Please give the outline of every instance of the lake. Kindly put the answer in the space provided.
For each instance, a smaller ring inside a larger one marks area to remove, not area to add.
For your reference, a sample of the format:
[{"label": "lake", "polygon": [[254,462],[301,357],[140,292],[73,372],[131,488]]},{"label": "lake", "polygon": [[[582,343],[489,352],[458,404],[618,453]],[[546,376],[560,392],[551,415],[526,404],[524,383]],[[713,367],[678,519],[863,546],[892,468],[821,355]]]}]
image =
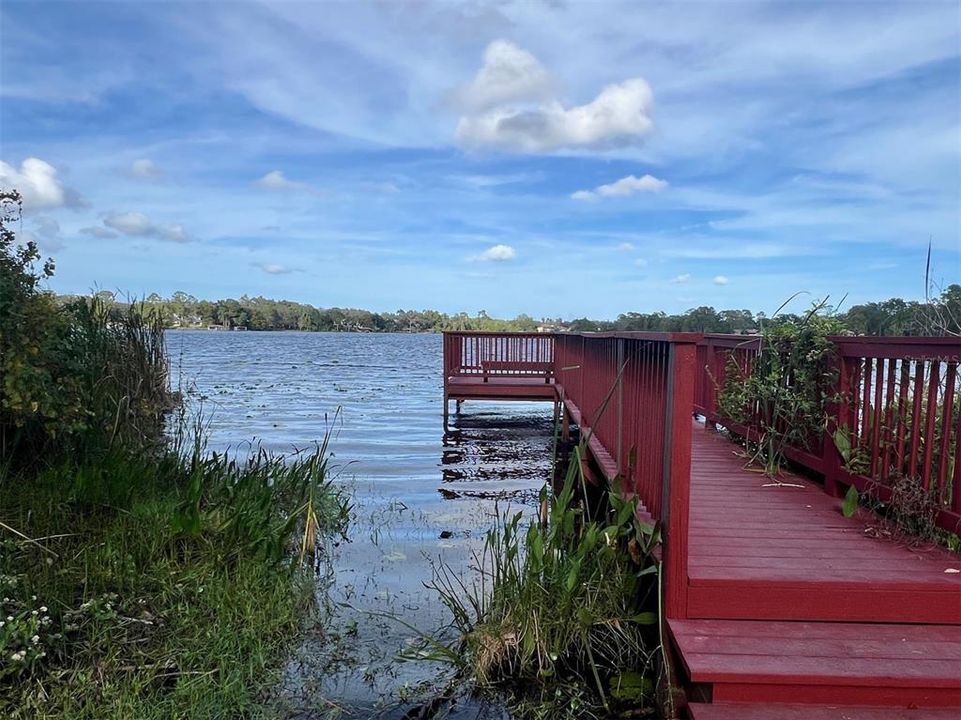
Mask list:
[{"label": "lake", "polygon": [[[210,450],[246,453],[254,445],[285,454],[314,445],[330,426],[339,480],[354,497],[350,541],[332,549],[329,572],[318,580],[318,592],[334,634],[308,631],[289,665],[280,701],[296,717],[403,717],[425,688],[442,684],[450,669],[433,663],[397,663],[396,655],[413,644],[418,631],[442,635],[449,616],[430,584],[436,564],[443,562],[469,583],[475,577],[471,555],[482,547],[484,534],[499,513],[536,511],[537,494],[550,475],[552,410],[549,404],[466,402],[447,436],[442,427],[442,344],[440,335],[329,333],[171,331],[167,336],[174,385],[186,392],[192,412],[201,412],[208,425]],[[484,710],[470,707],[470,718]]]}]

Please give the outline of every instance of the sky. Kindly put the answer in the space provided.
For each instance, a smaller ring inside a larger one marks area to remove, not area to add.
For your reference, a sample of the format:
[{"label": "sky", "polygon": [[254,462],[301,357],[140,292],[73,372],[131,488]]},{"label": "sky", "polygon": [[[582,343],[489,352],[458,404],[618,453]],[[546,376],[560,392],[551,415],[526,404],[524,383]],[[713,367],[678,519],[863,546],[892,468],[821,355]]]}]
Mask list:
[{"label": "sky", "polygon": [[923,297],[926,247],[932,243],[934,279],[942,285],[961,281],[961,2],[502,2],[85,2],[4,0],[0,8],[0,188],[17,187],[25,197],[21,232],[57,261],[51,289],[65,294],[107,289],[137,296],[181,290],[208,299],[248,295],[382,311],[412,308],[509,316],[613,318],[626,311],[675,313],[700,305],[771,312],[796,291],[802,306],[825,295],[846,305],[896,296]]}]

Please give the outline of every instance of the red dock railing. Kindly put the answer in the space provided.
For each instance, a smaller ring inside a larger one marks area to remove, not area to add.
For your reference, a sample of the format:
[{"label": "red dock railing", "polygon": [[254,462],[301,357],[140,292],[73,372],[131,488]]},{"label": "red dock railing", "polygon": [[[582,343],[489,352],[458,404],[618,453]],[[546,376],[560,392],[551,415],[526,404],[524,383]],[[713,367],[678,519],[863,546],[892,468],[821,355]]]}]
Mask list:
[{"label": "red dock railing", "polygon": [[456,376],[481,376],[495,368],[496,375],[530,375],[532,367],[540,367],[544,373],[548,367],[553,368],[555,338],[553,334],[524,333],[444,332],[444,379]]},{"label": "red dock railing", "polygon": [[[786,457],[824,478],[825,488],[832,492],[849,485],[872,492],[883,501],[889,500],[896,485],[900,491],[921,489],[938,507],[937,526],[955,533],[961,525],[961,466],[957,461],[961,446],[961,380],[959,374],[961,343],[955,338],[899,338],[835,337],[837,385],[823,388],[826,397],[840,397],[821,436],[810,439],[806,447],[786,447]],[[707,334],[697,348],[696,409],[711,424],[719,424],[745,437],[756,439],[762,430],[757,416],[742,424],[724,416],[718,406],[718,397],[732,370],[745,377],[760,349],[760,338]]]},{"label": "red dock railing", "polygon": [[[444,338],[445,396],[460,377],[483,375],[491,364],[517,363],[517,372],[504,372],[499,382],[515,381],[533,364],[550,362],[554,385],[554,400],[566,410],[578,425],[595,464],[608,481],[620,480],[624,492],[638,495],[642,514],[662,523],[668,577],[677,577],[677,581],[667,583],[669,612],[674,616],[683,616],[687,557],[688,487],[690,477],[691,413],[694,401],[695,346],[700,334],[619,333],[538,335],[514,334],[446,333]],[[499,387],[497,377],[486,378],[491,382],[485,390],[489,397],[502,397],[517,385]]]},{"label": "red dock railing", "polygon": [[[758,479],[721,434],[695,431],[692,412],[735,433],[758,441],[767,421],[790,427],[766,406],[740,408],[744,393],[718,399],[726,381],[748,378],[762,350],[759,337],[686,334],[620,333],[513,335],[458,333],[445,335],[445,428],[447,399],[548,400],[579,425],[592,476],[602,475],[639,499],[639,512],[661,524],[664,634],[688,700],[708,698],[722,717],[739,717],[751,707],[765,717],[779,705],[795,718],[830,706],[961,707],[955,640],[961,636],[955,555],[931,545],[921,552],[865,534],[862,518],[843,518],[838,501],[799,473],[785,473],[792,482],[776,483]],[[788,458],[823,477],[825,490],[840,492],[845,484],[868,490],[885,500],[906,487],[938,503],[937,525],[955,533],[961,526],[961,471],[956,461],[961,440],[961,348],[954,338],[837,338],[833,338],[835,373],[819,365],[823,397],[831,399],[824,424],[784,452]],[[687,717],[698,717],[713,705],[689,703]],[[877,637],[897,638],[898,654],[878,645]],[[720,405],[739,415],[741,424],[723,414]],[[834,436],[846,438],[843,457]]]}]

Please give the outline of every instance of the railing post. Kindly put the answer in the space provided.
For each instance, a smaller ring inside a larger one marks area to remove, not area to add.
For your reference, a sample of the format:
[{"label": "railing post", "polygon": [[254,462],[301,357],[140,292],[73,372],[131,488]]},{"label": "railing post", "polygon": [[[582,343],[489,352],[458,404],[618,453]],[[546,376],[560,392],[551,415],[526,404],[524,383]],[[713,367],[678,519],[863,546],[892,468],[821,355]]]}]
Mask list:
[{"label": "railing post", "polygon": [[824,434],[822,440],[822,463],[825,491],[834,497],[839,495],[838,483],[843,467],[842,458],[835,441],[835,434],[838,429],[849,428],[849,413],[850,375],[848,365],[840,350],[836,348],[832,364],[837,377],[833,390],[837,400],[829,404]]},{"label": "railing post", "polygon": [[616,453],[615,457],[617,474],[621,475],[624,469],[622,460],[623,442],[623,375],[625,352],[625,341],[622,337],[615,340],[616,344],[616,371],[617,375],[616,404]]},{"label": "railing post", "polygon": [[665,430],[663,463],[662,524],[665,536],[665,615],[672,618],[687,618],[688,566],[688,537],[692,440],[692,410],[694,397],[692,377],[696,367],[696,343],[671,341],[669,349],[667,387],[665,407]]},{"label": "railing post", "polygon": [[717,404],[717,397],[718,389],[716,383],[720,377],[717,366],[717,355],[714,341],[708,337],[706,341],[705,367],[696,370],[704,375],[703,387],[705,407],[705,429],[716,430]]}]

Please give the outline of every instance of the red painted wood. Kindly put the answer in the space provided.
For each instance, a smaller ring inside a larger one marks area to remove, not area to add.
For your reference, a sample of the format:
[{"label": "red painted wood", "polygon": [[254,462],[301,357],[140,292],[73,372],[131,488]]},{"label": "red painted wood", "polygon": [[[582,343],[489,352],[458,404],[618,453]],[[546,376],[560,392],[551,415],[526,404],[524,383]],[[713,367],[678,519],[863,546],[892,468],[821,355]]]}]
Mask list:
[{"label": "red painted wood", "polygon": [[[892,484],[910,482],[924,488],[933,488],[942,503],[935,522],[949,532],[961,531],[961,476],[945,458],[961,449],[961,429],[944,431],[943,419],[955,417],[946,410],[956,402],[957,366],[961,358],[961,345],[956,338],[835,338],[830,338],[835,345],[839,369],[837,386],[824,388],[826,395],[840,398],[821,437],[809,439],[809,448],[787,448],[785,457],[823,476],[825,490],[833,495],[844,490],[838,484],[853,484],[885,501],[890,500]],[[705,377],[695,381],[701,392],[694,409],[706,416],[708,426],[720,424],[749,439],[757,439],[760,419],[756,415],[743,427],[716,414],[716,388],[723,384],[726,365],[718,382],[711,383],[709,368],[698,367]],[[755,338],[746,341],[738,336],[706,335],[701,342],[706,355],[711,348],[735,357],[741,374],[748,372],[760,342]],[[866,467],[863,475],[852,475],[839,458],[834,446],[834,432],[844,428]],[[932,415],[930,408],[940,408],[941,415]],[[713,397],[705,389],[713,386]]]},{"label": "red painted wood", "polygon": [[955,396],[955,386],[957,378],[957,363],[949,362],[946,367],[945,390],[941,421],[940,463],[938,470],[938,476],[939,480],[936,495],[943,504],[947,498],[947,490],[950,486],[948,476],[948,462],[951,445],[950,440],[952,431]]},{"label": "red painted wood", "polygon": [[695,368],[695,344],[674,343],[670,346],[668,382],[665,397],[670,440],[665,450],[664,485],[668,503],[667,524],[665,617],[685,618],[688,613],[688,585],[687,581],[689,556],[688,545],[690,498],[692,427],[690,412],[693,402],[693,385],[690,380]]},{"label": "red painted wood", "polygon": [[691,720],[957,720],[957,710],[941,708],[898,708],[871,706],[860,706],[777,704],[748,705],[735,703],[707,704],[696,703],[688,706]]},{"label": "red painted wood", "polygon": [[713,620],[668,620],[669,629],[681,657],[687,678],[694,683],[711,685],[713,702],[838,702],[865,704],[870,696],[872,704],[906,706],[912,703],[934,706],[961,705],[961,626],[882,625],[861,623],[808,623]]},{"label": "red painted wood", "polygon": [[[776,483],[747,468],[743,450],[718,434],[696,429],[689,416],[692,408],[713,411],[728,356],[736,358],[739,373],[750,372],[759,341],[709,336],[700,348],[697,336],[626,334],[537,336],[464,334],[445,339],[445,398],[561,400],[580,429],[592,462],[588,470],[610,481],[620,475],[642,503],[642,516],[664,523],[665,615],[690,682],[708,686],[715,703],[734,702],[761,708],[784,703],[961,707],[961,572],[961,558],[934,546],[913,547],[877,539],[864,532],[878,522],[868,511],[844,519],[839,501],[811,482],[787,473]],[[833,425],[811,450],[791,448],[791,459],[824,475],[826,488],[834,482],[872,488],[885,500],[892,490],[879,482],[908,472],[953,501],[938,517],[944,527],[961,515],[960,462],[952,470],[944,458],[961,440],[961,426],[952,431],[956,378],[939,383],[940,372],[956,372],[957,361],[923,353],[948,353],[953,346],[923,339],[904,342],[839,342],[838,423],[867,454],[869,476],[851,475],[833,445]],[[757,432],[752,424],[736,430],[747,436]],[[555,378],[536,377],[549,364]]]},{"label": "red painted wood", "polygon": [[713,697],[715,702],[728,703],[754,703],[761,706],[788,703],[864,705],[888,705],[899,708],[914,706],[928,708],[954,708],[956,714],[961,706],[961,694],[954,688],[903,687],[897,686],[873,686],[858,684],[817,685],[764,683],[720,683],[713,686]]},{"label": "red painted wood", "polygon": [[793,475],[782,476],[780,487],[761,474],[745,469],[746,459],[735,454],[736,448],[718,433],[695,432],[692,437],[692,451],[688,612],[690,617],[887,621],[896,622],[961,623],[961,573],[944,573],[950,569],[961,569],[961,558],[935,546],[912,549],[901,544],[868,536],[864,529],[876,521],[866,510],[854,520],[842,517],[839,500],[824,494],[817,485]]}]

